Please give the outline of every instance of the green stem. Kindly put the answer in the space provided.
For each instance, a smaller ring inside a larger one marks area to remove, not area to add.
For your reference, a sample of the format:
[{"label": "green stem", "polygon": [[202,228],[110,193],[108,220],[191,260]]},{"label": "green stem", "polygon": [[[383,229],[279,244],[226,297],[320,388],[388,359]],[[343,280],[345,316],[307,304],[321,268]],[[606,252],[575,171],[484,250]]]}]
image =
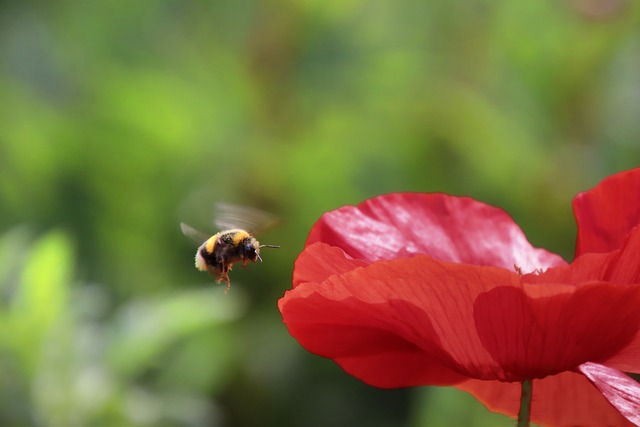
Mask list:
[{"label": "green stem", "polygon": [[521,400],[520,405],[520,410],[518,416],[518,420],[517,427],[529,427],[530,423],[531,406],[532,400],[533,384],[533,380],[527,380],[522,382]]}]

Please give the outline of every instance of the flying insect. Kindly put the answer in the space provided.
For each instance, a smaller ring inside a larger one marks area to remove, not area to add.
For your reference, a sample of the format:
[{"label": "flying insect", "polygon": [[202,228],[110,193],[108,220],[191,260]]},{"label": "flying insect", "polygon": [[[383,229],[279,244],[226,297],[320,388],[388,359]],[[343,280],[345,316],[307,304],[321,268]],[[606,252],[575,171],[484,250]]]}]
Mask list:
[{"label": "flying insect", "polygon": [[260,244],[256,238],[246,229],[263,229],[272,226],[276,221],[267,213],[257,209],[220,203],[216,205],[217,211],[215,223],[218,229],[222,230],[211,236],[199,231],[184,223],[180,224],[182,232],[200,244],[195,256],[195,267],[201,271],[206,271],[219,283],[225,281],[227,285],[225,293],[230,289],[230,280],[228,274],[235,263],[242,262],[244,268],[250,262],[262,261],[260,254],[260,248],[279,248],[279,246]]}]

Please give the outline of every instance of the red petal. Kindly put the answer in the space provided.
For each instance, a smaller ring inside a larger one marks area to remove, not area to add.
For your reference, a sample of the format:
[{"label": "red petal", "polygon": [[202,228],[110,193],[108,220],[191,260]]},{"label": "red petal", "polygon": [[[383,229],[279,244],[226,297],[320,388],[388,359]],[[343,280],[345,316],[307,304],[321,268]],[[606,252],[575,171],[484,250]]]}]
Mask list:
[{"label": "red petal", "polygon": [[[631,425],[607,400],[597,388],[593,386],[585,376],[577,373],[565,372],[557,375],[533,381],[533,396],[531,421],[542,425],[565,426],[624,426]],[[470,380],[455,387],[469,392],[492,411],[505,414],[513,417],[517,417],[520,399],[521,387],[519,383],[503,383],[495,381],[488,381]]]},{"label": "red petal", "polygon": [[586,363],[578,369],[601,391],[604,396],[623,416],[636,425],[640,425],[640,384],[636,381],[623,373],[605,366],[592,363]]},{"label": "red petal", "polygon": [[630,342],[640,327],[640,311],[633,309],[640,304],[640,287],[616,286],[602,283],[579,287],[564,285],[521,285],[516,274],[501,269],[440,262],[424,255],[413,258],[379,262],[341,274],[331,276],[323,283],[301,283],[280,300],[279,306],[291,334],[309,351],[334,360],[348,372],[368,383],[382,387],[399,387],[420,384],[453,384],[462,375],[474,378],[513,381],[546,376],[574,368],[583,362],[609,358]]},{"label": "red petal", "polygon": [[[619,250],[606,254],[585,254],[568,266],[552,268],[541,274],[530,274],[521,277],[523,282],[536,284],[549,283],[571,283],[579,286],[597,281],[605,281],[625,285],[631,285],[630,289],[637,288],[640,283],[640,262],[638,262],[638,253],[640,253],[640,228],[635,228],[627,237],[623,245]],[[630,372],[640,372],[640,332],[636,332],[634,337],[622,348],[618,349],[611,357],[598,360],[614,368]],[[609,325],[612,331],[620,332],[629,327],[637,327],[636,315],[631,317],[616,324]],[[639,304],[626,300],[622,300],[617,303],[610,302],[615,310],[627,311]]]},{"label": "red petal", "polygon": [[483,344],[505,372],[505,379],[509,381],[521,381],[528,378],[539,378],[570,370],[587,361],[603,361],[614,356],[634,339],[640,328],[640,288],[599,283],[575,287],[564,285],[524,285],[520,288],[502,286],[480,295],[474,305],[477,330]]},{"label": "red petal", "polygon": [[368,265],[365,261],[350,258],[339,248],[330,246],[323,243],[316,243],[305,248],[296,260],[293,275],[293,287],[305,282],[322,282],[331,275],[344,273],[358,267]]},{"label": "red petal", "polygon": [[627,234],[636,226],[640,224],[640,169],[634,169],[613,175],[605,179],[594,188],[586,192],[578,194],[573,201],[573,206],[578,226],[578,232],[575,257],[592,252],[610,252],[619,248]]},{"label": "red petal", "polygon": [[640,330],[634,337],[630,343],[611,357],[601,362],[612,368],[615,368],[622,371],[640,374]]},{"label": "red petal", "polygon": [[388,388],[430,384],[435,385],[454,384],[464,379],[463,374],[494,378],[499,367],[483,347],[476,332],[472,306],[478,294],[501,284],[515,286],[518,281],[517,275],[502,269],[443,263],[426,256],[417,256],[412,258],[380,262],[339,275],[333,275],[322,283],[302,283],[286,293],[278,304],[290,333],[310,352],[333,359],[347,372],[372,385]]},{"label": "red petal", "polygon": [[527,273],[536,269],[566,264],[560,257],[545,250],[532,247],[521,230],[503,210],[484,204],[467,197],[456,197],[443,194],[394,193],[369,199],[357,206],[347,206],[325,214],[313,227],[307,241],[307,245],[320,241],[341,248],[352,257],[370,262],[385,259],[393,259],[407,257],[417,254],[426,254],[440,260],[479,265],[487,265],[513,269],[515,265]]}]

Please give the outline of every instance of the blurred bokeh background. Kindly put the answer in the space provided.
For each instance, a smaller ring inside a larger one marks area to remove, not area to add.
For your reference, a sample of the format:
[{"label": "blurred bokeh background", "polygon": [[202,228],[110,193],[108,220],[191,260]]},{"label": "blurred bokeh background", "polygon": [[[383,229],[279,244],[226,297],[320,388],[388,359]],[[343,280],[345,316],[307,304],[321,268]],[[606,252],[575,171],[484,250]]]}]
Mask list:
[{"label": "blurred bokeh background", "polygon": [[[36,1],[0,1],[0,425],[103,426],[399,426],[514,425],[512,420],[491,414],[464,393],[445,388],[376,390],[343,373],[333,362],[308,354],[288,334],[275,304],[289,286],[293,264],[314,221],[325,211],[391,191],[440,191],[472,197],[505,208],[523,228],[532,243],[572,258],[575,230],[570,200],[611,173],[637,166],[640,161],[640,3],[629,0],[409,1],[342,0]],[[283,248],[263,253],[264,263],[233,271],[230,294],[193,266],[194,244],[179,232],[180,220],[214,233],[211,217],[216,200],[269,210],[284,220],[260,240]]]}]

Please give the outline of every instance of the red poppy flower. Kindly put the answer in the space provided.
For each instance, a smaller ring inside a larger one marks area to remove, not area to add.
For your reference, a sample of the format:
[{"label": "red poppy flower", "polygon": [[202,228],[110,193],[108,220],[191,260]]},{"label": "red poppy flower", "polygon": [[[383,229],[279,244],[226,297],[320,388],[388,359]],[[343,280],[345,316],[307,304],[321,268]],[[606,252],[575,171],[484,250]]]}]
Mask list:
[{"label": "red poppy flower", "polygon": [[640,169],[612,176],[591,191],[576,196],[574,208],[579,225],[577,259],[569,265],[554,253],[532,247],[520,229],[504,211],[467,198],[436,194],[401,193],[382,196],[325,214],[314,226],[295,265],[292,288],[279,302],[279,307],[291,335],[307,350],[335,361],[350,374],[373,386],[388,388],[424,385],[449,385],[468,391],[492,410],[513,416],[518,413],[521,381],[534,380],[531,420],[544,425],[621,425],[640,424],[640,386],[623,372],[640,373],[640,260],[640,228],[633,229],[640,221]]}]

